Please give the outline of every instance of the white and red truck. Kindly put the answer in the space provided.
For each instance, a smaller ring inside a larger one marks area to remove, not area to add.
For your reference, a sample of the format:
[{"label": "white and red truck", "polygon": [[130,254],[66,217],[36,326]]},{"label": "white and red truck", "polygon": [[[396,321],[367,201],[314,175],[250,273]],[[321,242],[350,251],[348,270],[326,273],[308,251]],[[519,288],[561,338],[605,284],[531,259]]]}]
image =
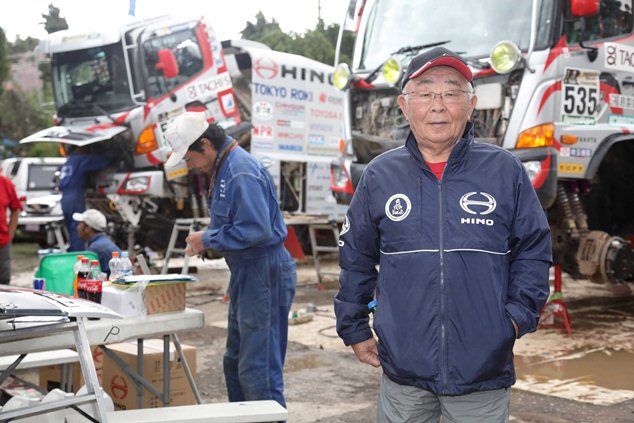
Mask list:
[{"label": "white and red truck", "polygon": [[329,162],[339,151],[341,124],[331,114],[335,108],[342,108],[344,94],[332,86],[333,67],[299,56],[272,51],[263,45],[242,40],[221,42],[215,36],[211,26],[204,18],[186,19],[159,17],[86,32],[60,31],[41,41],[36,51],[36,57],[50,62],[56,112],[55,126],[26,137],[20,142],[51,142],[84,147],[92,152],[115,157],[112,166],[89,176],[87,206],[102,210],[115,224],[115,236],[121,243],[132,242],[162,252],[167,246],[173,222],[178,218],[207,217],[206,203],[207,181],[206,176],[189,172],[184,162],[172,169],[162,166],[171,152],[163,134],[169,122],[184,111],[205,112],[209,122],[215,122],[259,158],[269,169],[277,183],[283,210],[308,215],[338,215],[342,210],[329,193]]},{"label": "white and red truck", "polygon": [[455,0],[441,4],[430,0],[352,0],[342,29],[356,32],[352,65],[339,64],[335,73],[335,85],[349,93],[349,106],[346,110],[345,151],[331,165],[331,188],[339,203],[349,202],[365,165],[380,153],[404,143],[409,127],[396,102],[403,70],[414,56],[432,47],[441,45],[462,55],[473,69],[477,105],[471,119],[475,126],[475,139],[508,149],[522,160],[551,223],[555,261],[575,277],[587,277],[598,282],[622,282],[634,279],[634,182],[634,41],[632,0],[531,0],[512,2],[501,0]]}]

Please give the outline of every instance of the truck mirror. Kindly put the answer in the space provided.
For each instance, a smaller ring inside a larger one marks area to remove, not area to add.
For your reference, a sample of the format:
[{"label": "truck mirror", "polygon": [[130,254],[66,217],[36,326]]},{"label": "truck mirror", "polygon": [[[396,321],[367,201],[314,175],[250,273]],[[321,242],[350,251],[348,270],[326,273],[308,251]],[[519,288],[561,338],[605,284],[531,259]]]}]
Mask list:
[{"label": "truck mirror", "polygon": [[163,49],[158,51],[157,55],[158,57],[158,62],[155,66],[155,69],[163,72],[163,76],[168,79],[178,76],[179,72],[178,64],[172,50],[168,49]]},{"label": "truck mirror", "polygon": [[572,16],[577,17],[588,17],[593,16],[599,13],[599,6],[600,0],[571,0],[570,7],[571,12]]}]

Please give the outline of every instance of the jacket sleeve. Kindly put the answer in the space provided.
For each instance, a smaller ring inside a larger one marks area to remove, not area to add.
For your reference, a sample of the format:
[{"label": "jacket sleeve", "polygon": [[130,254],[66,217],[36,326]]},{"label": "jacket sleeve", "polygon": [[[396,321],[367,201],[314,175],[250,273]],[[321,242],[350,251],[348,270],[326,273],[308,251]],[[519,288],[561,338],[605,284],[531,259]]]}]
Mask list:
[{"label": "jacket sleeve", "polygon": [[203,235],[203,243],[205,247],[220,251],[233,251],[245,249],[260,244],[273,236],[272,223],[269,214],[270,207],[267,200],[269,198],[268,185],[262,177],[247,173],[239,173],[233,177],[227,186],[230,211],[230,217],[227,223],[217,228],[208,228]]},{"label": "jacket sleeve", "polygon": [[111,163],[111,159],[105,156],[94,154],[87,154],[81,156],[81,160],[79,165],[81,173],[90,172],[94,171],[99,170],[107,166]]},{"label": "jacket sleeve", "polygon": [[340,264],[340,288],[334,300],[334,305],[338,333],[346,345],[351,345],[364,341],[373,337],[369,324],[367,304],[372,300],[377,281],[377,273],[376,266],[379,261],[379,234],[378,229],[371,217],[369,210],[368,188],[365,183],[367,172],[365,172],[348,209],[339,240]]},{"label": "jacket sleeve", "polygon": [[549,295],[549,268],[552,262],[550,231],[547,219],[528,176],[522,167],[518,179],[515,206],[515,213],[510,240],[510,278],[505,308],[508,315],[518,326],[518,338],[529,332],[534,332],[537,327],[539,315]]}]

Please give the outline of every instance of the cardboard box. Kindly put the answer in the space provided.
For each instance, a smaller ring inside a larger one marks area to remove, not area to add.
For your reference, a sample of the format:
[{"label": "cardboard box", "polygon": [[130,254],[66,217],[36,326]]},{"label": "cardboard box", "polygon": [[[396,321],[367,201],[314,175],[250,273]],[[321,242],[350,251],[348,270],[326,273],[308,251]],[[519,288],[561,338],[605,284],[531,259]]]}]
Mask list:
[{"label": "cardboard box", "polygon": [[185,305],[186,283],[181,282],[179,283],[166,283],[154,285],[149,285],[143,290],[134,285],[128,287],[115,284],[108,284],[103,287],[102,304],[125,317],[144,317],[148,315],[176,311],[180,311],[185,309]]},{"label": "cardboard box", "polygon": [[186,283],[166,283],[158,285],[150,285],[145,290],[145,298],[144,298],[146,310],[148,315],[167,312],[180,311],[185,309],[186,287]]},{"label": "cardboard box", "polygon": [[[56,388],[60,388],[61,374],[61,365],[56,365],[50,366],[41,367],[39,373],[39,386],[49,391]],[[102,385],[103,377],[103,352],[99,346],[93,346],[91,349],[99,384]],[[84,379],[80,365],[78,362],[71,365],[72,372],[72,376],[71,380],[72,384],[72,392],[76,393],[84,384]]]},{"label": "cardboard box", "polygon": [[[137,409],[137,393],[134,381],[112,360],[104,354],[103,373],[103,387],[106,393],[112,398],[116,410]],[[196,403],[194,395],[177,352],[173,344],[170,344],[170,406],[185,405],[192,405]],[[144,340],[144,365],[143,376],[162,393],[163,387],[163,340]],[[137,351],[137,342],[125,342],[118,344],[114,344],[107,346],[132,369],[136,369]],[[182,345],[183,351],[193,375],[196,378],[196,348],[192,346]],[[151,394],[148,390],[144,389],[143,408],[154,408],[163,406],[162,399]]]}]

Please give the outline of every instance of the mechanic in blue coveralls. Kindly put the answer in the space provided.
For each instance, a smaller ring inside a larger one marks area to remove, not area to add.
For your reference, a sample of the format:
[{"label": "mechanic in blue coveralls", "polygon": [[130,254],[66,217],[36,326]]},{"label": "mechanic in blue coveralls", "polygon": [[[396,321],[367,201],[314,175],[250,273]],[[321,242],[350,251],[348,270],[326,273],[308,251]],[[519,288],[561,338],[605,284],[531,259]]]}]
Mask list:
[{"label": "mechanic in blue coveralls", "polygon": [[[86,209],[85,194],[87,178],[88,173],[102,169],[110,164],[111,159],[102,155],[88,153],[85,147],[70,147],[72,148],[66,161],[61,170],[58,186],[62,193],[61,204],[64,218],[69,234],[69,251],[82,251],[86,249],[85,241],[79,238],[77,230],[78,222],[73,219],[73,213],[83,213]],[[64,148],[69,149],[69,145]]]},{"label": "mechanic in blue coveralls", "polygon": [[283,377],[283,368],[287,346],[288,316],[295,291],[296,279],[295,262],[283,245],[287,232],[277,200],[275,187],[269,174],[256,159],[243,149],[218,126],[207,122],[204,113],[187,112],[177,117],[168,127],[165,134],[173,152],[164,166],[170,167],[184,160],[188,167],[209,174],[211,180],[208,193],[211,221],[207,230],[192,233],[186,238],[188,256],[200,254],[208,248],[223,253],[231,273],[229,288],[228,336],[223,362],[229,401],[262,400],[275,400],[285,408]]},{"label": "mechanic in blue coveralls", "polygon": [[[510,386],[514,384],[513,347],[516,339],[536,329],[539,315],[549,293],[548,277],[552,253],[547,219],[522,163],[509,152],[498,147],[474,141],[473,124],[468,121],[476,105],[471,70],[461,57],[440,46],[414,57],[404,75],[398,103],[411,129],[404,145],[380,155],[367,165],[347,212],[340,238],[340,289],[334,300],[338,333],[361,362],[383,369],[377,408],[377,422],[438,422],[443,415],[445,422],[477,422],[500,423],[509,421]],[[372,325],[379,342],[370,329],[368,305],[375,295],[377,303]]]}]

